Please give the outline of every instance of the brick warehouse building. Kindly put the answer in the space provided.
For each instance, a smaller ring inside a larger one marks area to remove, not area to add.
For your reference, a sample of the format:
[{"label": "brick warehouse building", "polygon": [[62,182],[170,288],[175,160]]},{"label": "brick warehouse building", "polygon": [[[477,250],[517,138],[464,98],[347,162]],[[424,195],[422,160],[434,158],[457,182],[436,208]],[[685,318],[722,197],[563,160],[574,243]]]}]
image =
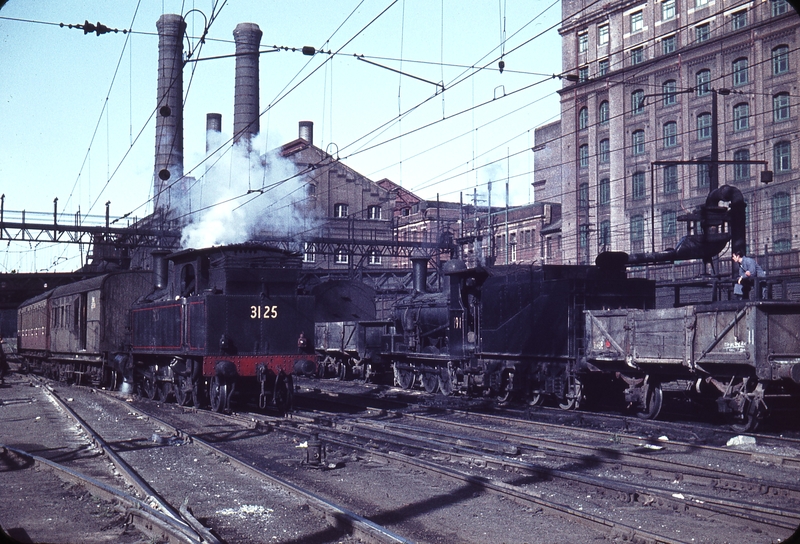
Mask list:
[{"label": "brick warehouse building", "polygon": [[[581,0],[563,0],[562,59],[565,83],[560,92],[561,120],[536,130],[535,162],[537,199],[562,200],[562,253],[564,263],[591,263],[602,250],[657,251],[673,247],[687,230],[679,219],[705,201],[712,185],[735,185],[747,201],[747,248],[771,269],[798,269],[800,219],[794,209],[799,197],[798,86],[800,19],[786,0],[743,2],[713,0],[613,1],[604,3]],[[761,183],[761,170],[773,171],[773,182]]]}]

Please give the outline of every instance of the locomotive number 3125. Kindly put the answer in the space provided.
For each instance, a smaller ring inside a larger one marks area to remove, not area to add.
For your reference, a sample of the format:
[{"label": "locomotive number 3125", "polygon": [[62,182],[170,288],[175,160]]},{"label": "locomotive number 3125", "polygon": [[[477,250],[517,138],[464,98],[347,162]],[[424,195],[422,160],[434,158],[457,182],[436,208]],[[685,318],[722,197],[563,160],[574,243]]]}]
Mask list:
[{"label": "locomotive number 3125", "polygon": [[255,306],[250,306],[250,312],[251,310],[250,319],[273,319],[277,318],[278,312],[277,306],[257,306],[253,305]]}]

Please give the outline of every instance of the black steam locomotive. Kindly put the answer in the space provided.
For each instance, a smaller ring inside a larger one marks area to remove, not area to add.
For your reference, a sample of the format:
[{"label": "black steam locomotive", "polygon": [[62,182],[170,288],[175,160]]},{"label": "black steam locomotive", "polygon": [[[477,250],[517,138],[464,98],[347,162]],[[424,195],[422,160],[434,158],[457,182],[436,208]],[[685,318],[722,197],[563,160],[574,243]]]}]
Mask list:
[{"label": "black steam locomotive", "polygon": [[314,372],[314,360],[297,346],[314,341],[314,297],[297,293],[298,275],[302,263],[299,255],[255,243],[250,243],[157,255],[155,262],[155,290],[151,272],[116,272],[58,288],[25,302],[18,310],[18,347],[21,358],[56,378],[116,388],[137,388],[144,396],[165,401],[173,397],[182,404],[204,405],[207,397],[213,411],[227,410],[235,391],[245,400],[285,410],[291,406],[293,390],[292,375],[295,369]]}]

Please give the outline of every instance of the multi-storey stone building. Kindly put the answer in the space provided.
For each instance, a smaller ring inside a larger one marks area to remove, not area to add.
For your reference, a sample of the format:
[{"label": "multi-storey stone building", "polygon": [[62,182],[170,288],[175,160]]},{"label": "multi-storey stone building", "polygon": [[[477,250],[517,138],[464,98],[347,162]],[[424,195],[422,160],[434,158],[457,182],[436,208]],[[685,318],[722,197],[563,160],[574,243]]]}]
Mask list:
[{"label": "multi-storey stone building", "polygon": [[[800,215],[794,211],[799,198],[798,88],[800,68],[800,19],[786,0],[761,0],[750,2],[715,0],[608,1],[563,0],[562,53],[565,84],[560,92],[561,121],[536,130],[536,197],[562,201],[562,254],[565,263],[591,263],[603,250],[657,251],[674,246],[685,232],[679,219],[705,201],[712,187],[727,184],[739,188],[747,203],[747,248],[772,268],[798,267]],[[773,171],[772,183],[761,183],[763,170]]]}]

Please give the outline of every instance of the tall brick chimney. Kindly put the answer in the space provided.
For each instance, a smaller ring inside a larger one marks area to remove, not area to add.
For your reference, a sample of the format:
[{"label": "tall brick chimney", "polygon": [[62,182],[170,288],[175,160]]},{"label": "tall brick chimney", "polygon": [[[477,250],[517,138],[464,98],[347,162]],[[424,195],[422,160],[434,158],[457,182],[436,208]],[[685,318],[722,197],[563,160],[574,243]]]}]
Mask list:
[{"label": "tall brick chimney", "polygon": [[234,104],[234,143],[246,140],[248,147],[253,135],[259,134],[259,50],[262,33],[257,24],[251,23],[239,23],[233,32],[236,45],[235,87]]}]

